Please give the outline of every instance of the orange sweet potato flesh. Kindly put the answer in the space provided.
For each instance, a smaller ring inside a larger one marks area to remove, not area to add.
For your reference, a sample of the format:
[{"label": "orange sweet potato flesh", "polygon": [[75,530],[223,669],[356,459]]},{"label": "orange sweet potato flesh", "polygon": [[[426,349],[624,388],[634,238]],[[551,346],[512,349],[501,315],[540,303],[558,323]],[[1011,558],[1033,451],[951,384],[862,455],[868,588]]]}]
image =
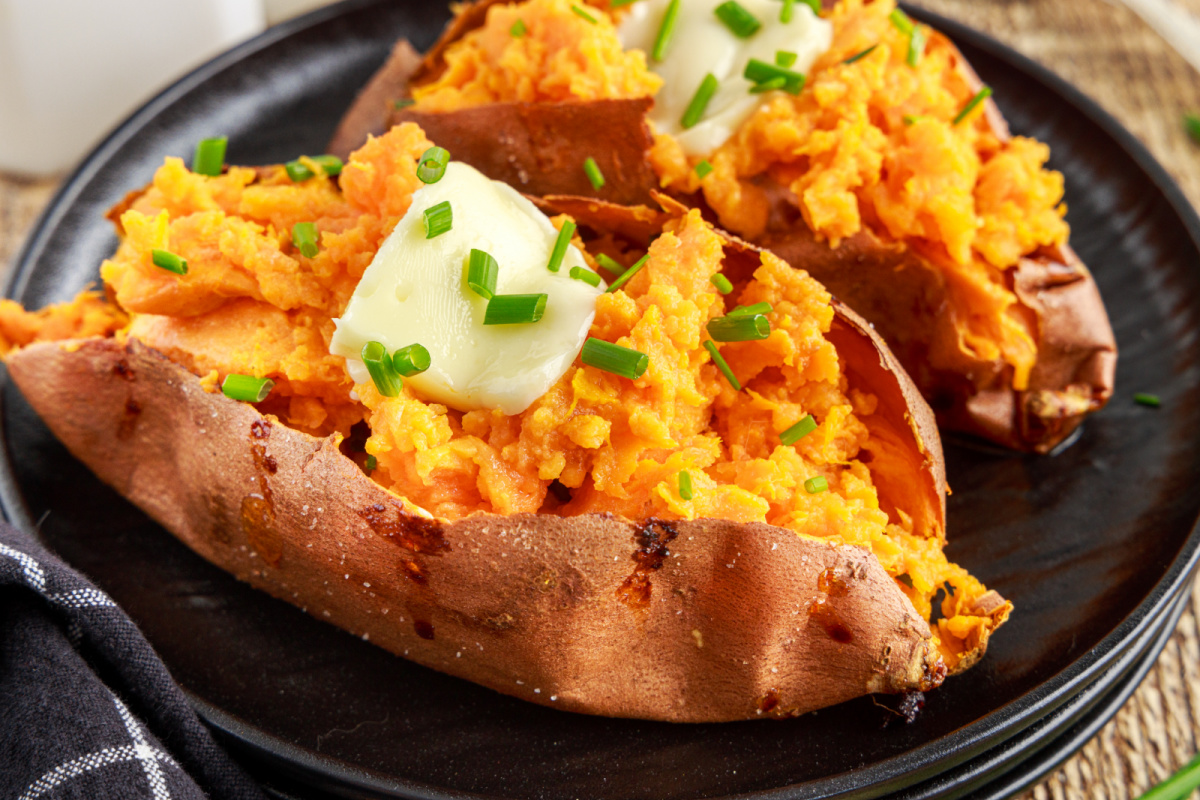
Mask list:
[{"label": "orange sweet potato flesh", "polygon": [[[339,452],[338,437],[317,438],[285,427],[250,406],[204,390],[197,377],[133,339],[35,343],[8,356],[8,370],[30,403],[76,457],[205,558],[253,585],[411,660],[542,705],[587,713],[686,722],[797,715],[867,693],[926,690],[940,683],[947,671],[926,623],[868,550],[810,538],[767,525],[708,520],[636,523],[605,514],[570,517],[478,514],[447,524],[416,514]],[[992,594],[979,599],[979,613],[1006,616],[1008,606]]]},{"label": "orange sweet potato flesh", "polygon": [[[965,319],[975,313],[967,291],[954,289],[934,255],[887,239],[866,228],[832,246],[809,228],[795,204],[795,197],[764,174],[758,181],[770,208],[767,227],[751,239],[811,274],[878,328],[933,407],[942,426],[976,435],[1018,450],[1048,452],[1072,435],[1088,414],[1102,408],[1112,394],[1116,360],[1115,338],[1092,275],[1066,244],[1039,247],[1006,270],[1005,284],[1017,299],[1009,314],[1027,329],[1037,352],[1025,386],[1011,363],[964,345],[954,317]],[[637,100],[519,103],[500,102],[450,111],[395,110],[378,100],[384,84],[393,92],[392,99],[410,97],[412,88],[435,80],[445,68],[444,55],[450,45],[485,22],[487,9],[500,2],[493,0],[466,6],[423,60],[415,60],[410,47],[385,65],[345,119],[331,148],[344,153],[387,125],[414,119],[461,159],[534,195],[564,194],[595,197],[626,203],[641,203],[659,184],[650,163],[645,120],[634,112]],[[966,60],[944,36],[930,31],[930,47],[947,53],[950,65],[973,92],[983,85]],[[996,104],[990,98],[983,104],[983,128],[1000,143],[1010,141],[1009,130]],[[600,160],[608,182],[600,192],[591,189],[577,165],[590,155]],[[568,119],[571,134],[547,145],[545,134]],[[677,198],[712,213],[700,193],[685,193]],[[356,123],[372,108],[374,129]],[[549,147],[545,156],[535,142]],[[949,306],[956,314],[940,313]]]}]

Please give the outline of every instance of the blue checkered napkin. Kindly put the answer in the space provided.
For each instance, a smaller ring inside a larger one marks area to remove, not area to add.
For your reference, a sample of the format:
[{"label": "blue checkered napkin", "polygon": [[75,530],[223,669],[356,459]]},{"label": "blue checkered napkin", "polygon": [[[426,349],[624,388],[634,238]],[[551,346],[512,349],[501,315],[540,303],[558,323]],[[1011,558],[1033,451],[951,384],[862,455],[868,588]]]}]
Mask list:
[{"label": "blue checkered napkin", "polygon": [[263,800],[263,793],[214,742],[142,634],[110,598],[45,550],[34,538],[0,522],[0,798],[24,800],[106,799],[199,800],[206,797],[235,800]]}]

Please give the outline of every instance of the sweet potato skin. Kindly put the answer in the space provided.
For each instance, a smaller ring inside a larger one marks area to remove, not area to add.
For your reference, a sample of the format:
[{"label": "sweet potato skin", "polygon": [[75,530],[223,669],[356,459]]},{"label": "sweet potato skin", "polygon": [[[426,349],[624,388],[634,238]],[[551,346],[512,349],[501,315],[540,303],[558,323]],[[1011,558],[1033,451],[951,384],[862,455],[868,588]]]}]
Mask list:
[{"label": "sweet potato skin", "polygon": [[80,460],[207,560],[281,599],[421,664],[548,706],[592,714],[694,722],[794,715],[869,693],[929,689],[946,674],[926,623],[868,551],[803,537],[771,526],[710,520],[636,523],[602,514],[580,517],[476,515],[448,525],[426,518],[371,480],[339,451],[336,437],[319,439],[284,427],[252,407],[203,390],[197,378],[135,340],[94,339],[77,342],[35,344],[9,356],[8,370],[26,398]]}]

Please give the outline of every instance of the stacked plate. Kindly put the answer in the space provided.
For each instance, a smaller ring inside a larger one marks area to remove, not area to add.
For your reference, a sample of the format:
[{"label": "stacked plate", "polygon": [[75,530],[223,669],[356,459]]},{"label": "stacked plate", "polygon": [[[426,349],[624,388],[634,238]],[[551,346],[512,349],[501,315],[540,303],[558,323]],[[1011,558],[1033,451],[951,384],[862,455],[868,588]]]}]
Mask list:
[{"label": "stacked plate", "polygon": [[[1116,395],[1072,445],[1049,457],[1026,456],[948,441],[950,557],[1013,600],[1017,609],[981,665],[933,693],[911,723],[896,711],[894,700],[864,699],[793,720],[711,725],[677,725],[584,717],[533,706],[405,662],[236,582],[189,552],[71,459],[8,384],[3,387],[4,469],[0,497],[11,520],[40,530],[47,543],[110,592],[138,621],[205,718],[279,797],[540,798],[875,798],[1003,797],[1029,785],[1082,744],[1119,707],[1154,662],[1188,599],[1200,535],[1200,314],[1200,218],[1140,144],[1087,98],[1041,68],[981,35],[949,21],[913,12],[953,38],[993,90],[1014,131],[1047,141],[1066,180],[1072,243],[1096,273],[1122,352]],[[165,155],[186,156],[199,138],[228,134],[231,163],[273,163],[320,151],[342,112],[400,35],[428,47],[447,18],[442,2],[348,2],[288,23],[207,64],[137,112],[90,156],[52,203],[19,260],[8,295],[32,307],[67,299],[91,281],[117,242],[103,213],[129,190],[146,184]],[[1131,395],[1142,390],[1162,396],[1160,410],[1136,406]]]}]

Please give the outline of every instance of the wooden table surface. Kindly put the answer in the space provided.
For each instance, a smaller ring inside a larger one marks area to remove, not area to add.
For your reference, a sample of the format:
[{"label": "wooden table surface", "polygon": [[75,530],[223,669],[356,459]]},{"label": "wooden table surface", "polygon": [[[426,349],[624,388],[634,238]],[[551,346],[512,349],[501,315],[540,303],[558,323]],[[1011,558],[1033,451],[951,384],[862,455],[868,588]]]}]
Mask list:
[{"label": "wooden table surface", "polygon": [[[1200,208],[1200,146],[1187,139],[1180,120],[1186,111],[1200,112],[1200,75],[1150,28],[1126,8],[1098,0],[917,0],[914,4],[972,25],[1045,65],[1094,98],[1145,143],[1178,182],[1194,205]],[[1090,743],[1022,799],[1116,800],[1134,798],[1178,768],[1200,750],[1200,631],[1197,623],[1200,582],[1178,628],[1153,670],[1130,700]],[[25,235],[57,186],[58,179],[24,180],[0,174],[0,271],[6,272]],[[1200,0],[1172,1],[1200,16]]]}]

